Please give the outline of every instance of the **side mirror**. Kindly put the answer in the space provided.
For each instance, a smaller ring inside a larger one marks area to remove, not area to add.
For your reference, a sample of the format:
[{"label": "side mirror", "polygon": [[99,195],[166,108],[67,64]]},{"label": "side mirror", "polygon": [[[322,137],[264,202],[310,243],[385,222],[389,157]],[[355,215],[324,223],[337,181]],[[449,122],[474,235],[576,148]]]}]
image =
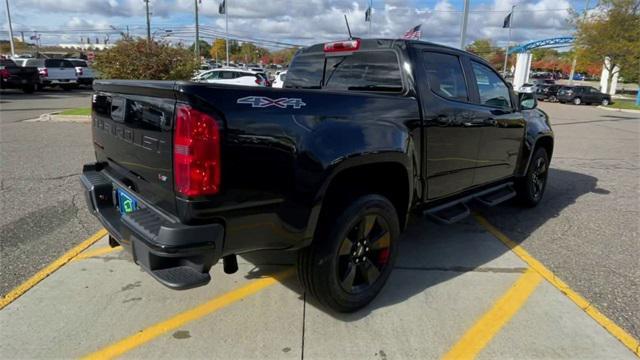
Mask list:
[{"label": "side mirror", "polygon": [[538,104],[535,93],[519,93],[519,98],[520,106],[522,110],[531,110],[536,108]]}]

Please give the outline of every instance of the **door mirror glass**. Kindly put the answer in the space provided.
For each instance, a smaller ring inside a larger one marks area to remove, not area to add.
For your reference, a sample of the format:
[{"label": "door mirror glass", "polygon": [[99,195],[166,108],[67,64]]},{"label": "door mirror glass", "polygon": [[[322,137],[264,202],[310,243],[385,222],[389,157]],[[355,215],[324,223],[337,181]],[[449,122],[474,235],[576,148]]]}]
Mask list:
[{"label": "door mirror glass", "polygon": [[520,93],[519,96],[520,105],[522,110],[531,110],[536,108],[538,104],[534,93]]}]

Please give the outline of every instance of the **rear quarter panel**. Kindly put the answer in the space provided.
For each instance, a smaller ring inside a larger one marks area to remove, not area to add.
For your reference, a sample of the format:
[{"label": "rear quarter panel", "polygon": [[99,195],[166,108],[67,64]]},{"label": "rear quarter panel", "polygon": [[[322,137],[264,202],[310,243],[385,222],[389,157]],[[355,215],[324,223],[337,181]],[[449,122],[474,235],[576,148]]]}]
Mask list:
[{"label": "rear quarter panel", "polygon": [[[284,248],[301,245],[310,240],[322,200],[323,192],[331,178],[344,169],[371,161],[387,160],[402,163],[417,178],[419,145],[415,144],[413,139],[419,139],[420,116],[416,99],[408,97],[359,93],[227,86],[213,85],[192,84],[182,84],[182,101],[187,101],[217,116],[225,123],[222,163],[222,193],[189,207],[178,205],[178,209],[191,212],[180,216],[192,218],[219,218],[227,223],[227,236],[230,241],[225,244],[225,252],[241,252],[256,249],[256,243],[265,248]],[[280,107],[275,105],[260,107],[237,101],[248,97],[265,97],[271,100],[286,99],[297,99],[305,105]]]}]

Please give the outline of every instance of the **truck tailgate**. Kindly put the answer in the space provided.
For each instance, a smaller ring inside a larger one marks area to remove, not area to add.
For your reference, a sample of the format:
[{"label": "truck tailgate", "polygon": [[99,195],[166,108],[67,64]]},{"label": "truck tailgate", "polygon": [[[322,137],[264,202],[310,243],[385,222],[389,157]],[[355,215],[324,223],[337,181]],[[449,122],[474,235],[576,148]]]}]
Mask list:
[{"label": "truck tailgate", "polygon": [[93,114],[92,129],[97,161],[105,165],[105,171],[132,195],[144,198],[147,202],[159,207],[170,213],[175,213],[175,198],[173,190],[172,135],[175,101],[172,82],[136,82],[123,87],[122,81],[118,82],[119,86],[105,81],[95,85],[96,92],[92,101]]}]

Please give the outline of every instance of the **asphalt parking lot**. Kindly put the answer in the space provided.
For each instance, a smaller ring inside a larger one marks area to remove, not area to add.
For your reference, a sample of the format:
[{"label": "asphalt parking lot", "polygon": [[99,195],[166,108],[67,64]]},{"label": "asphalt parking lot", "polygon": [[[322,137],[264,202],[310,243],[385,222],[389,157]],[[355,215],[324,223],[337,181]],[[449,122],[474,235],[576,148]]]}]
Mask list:
[{"label": "asphalt parking lot", "polygon": [[[3,298],[0,320],[3,325],[0,353],[9,358],[129,357],[134,358],[360,358],[383,359],[408,358],[634,358],[640,354],[637,340],[640,336],[640,240],[638,219],[640,203],[640,114],[607,111],[592,107],[542,103],[541,107],[550,114],[557,137],[546,197],[537,209],[525,210],[509,204],[490,209],[476,208],[475,216],[453,226],[441,226],[416,216],[402,239],[400,256],[388,285],[370,307],[352,315],[328,313],[303,293],[292,269],[294,254],[278,252],[249,254],[241,259],[240,272],[226,276],[219,266],[213,269],[211,285],[181,293],[165,289],[131,263],[126,252],[109,248],[102,232],[90,238],[101,227],[85,213],[76,179],[82,162],[92,157],[87,124],[5,121],[5,106],[23,106],[2,95],[2,210],[12,221],[2,220],[2,294],[6,293],[62,254],[64,265],[15,300]],[[52,176],[70,175],[62,179],[47,179]],[[24,265],[36,259],[38,266]]]}]

